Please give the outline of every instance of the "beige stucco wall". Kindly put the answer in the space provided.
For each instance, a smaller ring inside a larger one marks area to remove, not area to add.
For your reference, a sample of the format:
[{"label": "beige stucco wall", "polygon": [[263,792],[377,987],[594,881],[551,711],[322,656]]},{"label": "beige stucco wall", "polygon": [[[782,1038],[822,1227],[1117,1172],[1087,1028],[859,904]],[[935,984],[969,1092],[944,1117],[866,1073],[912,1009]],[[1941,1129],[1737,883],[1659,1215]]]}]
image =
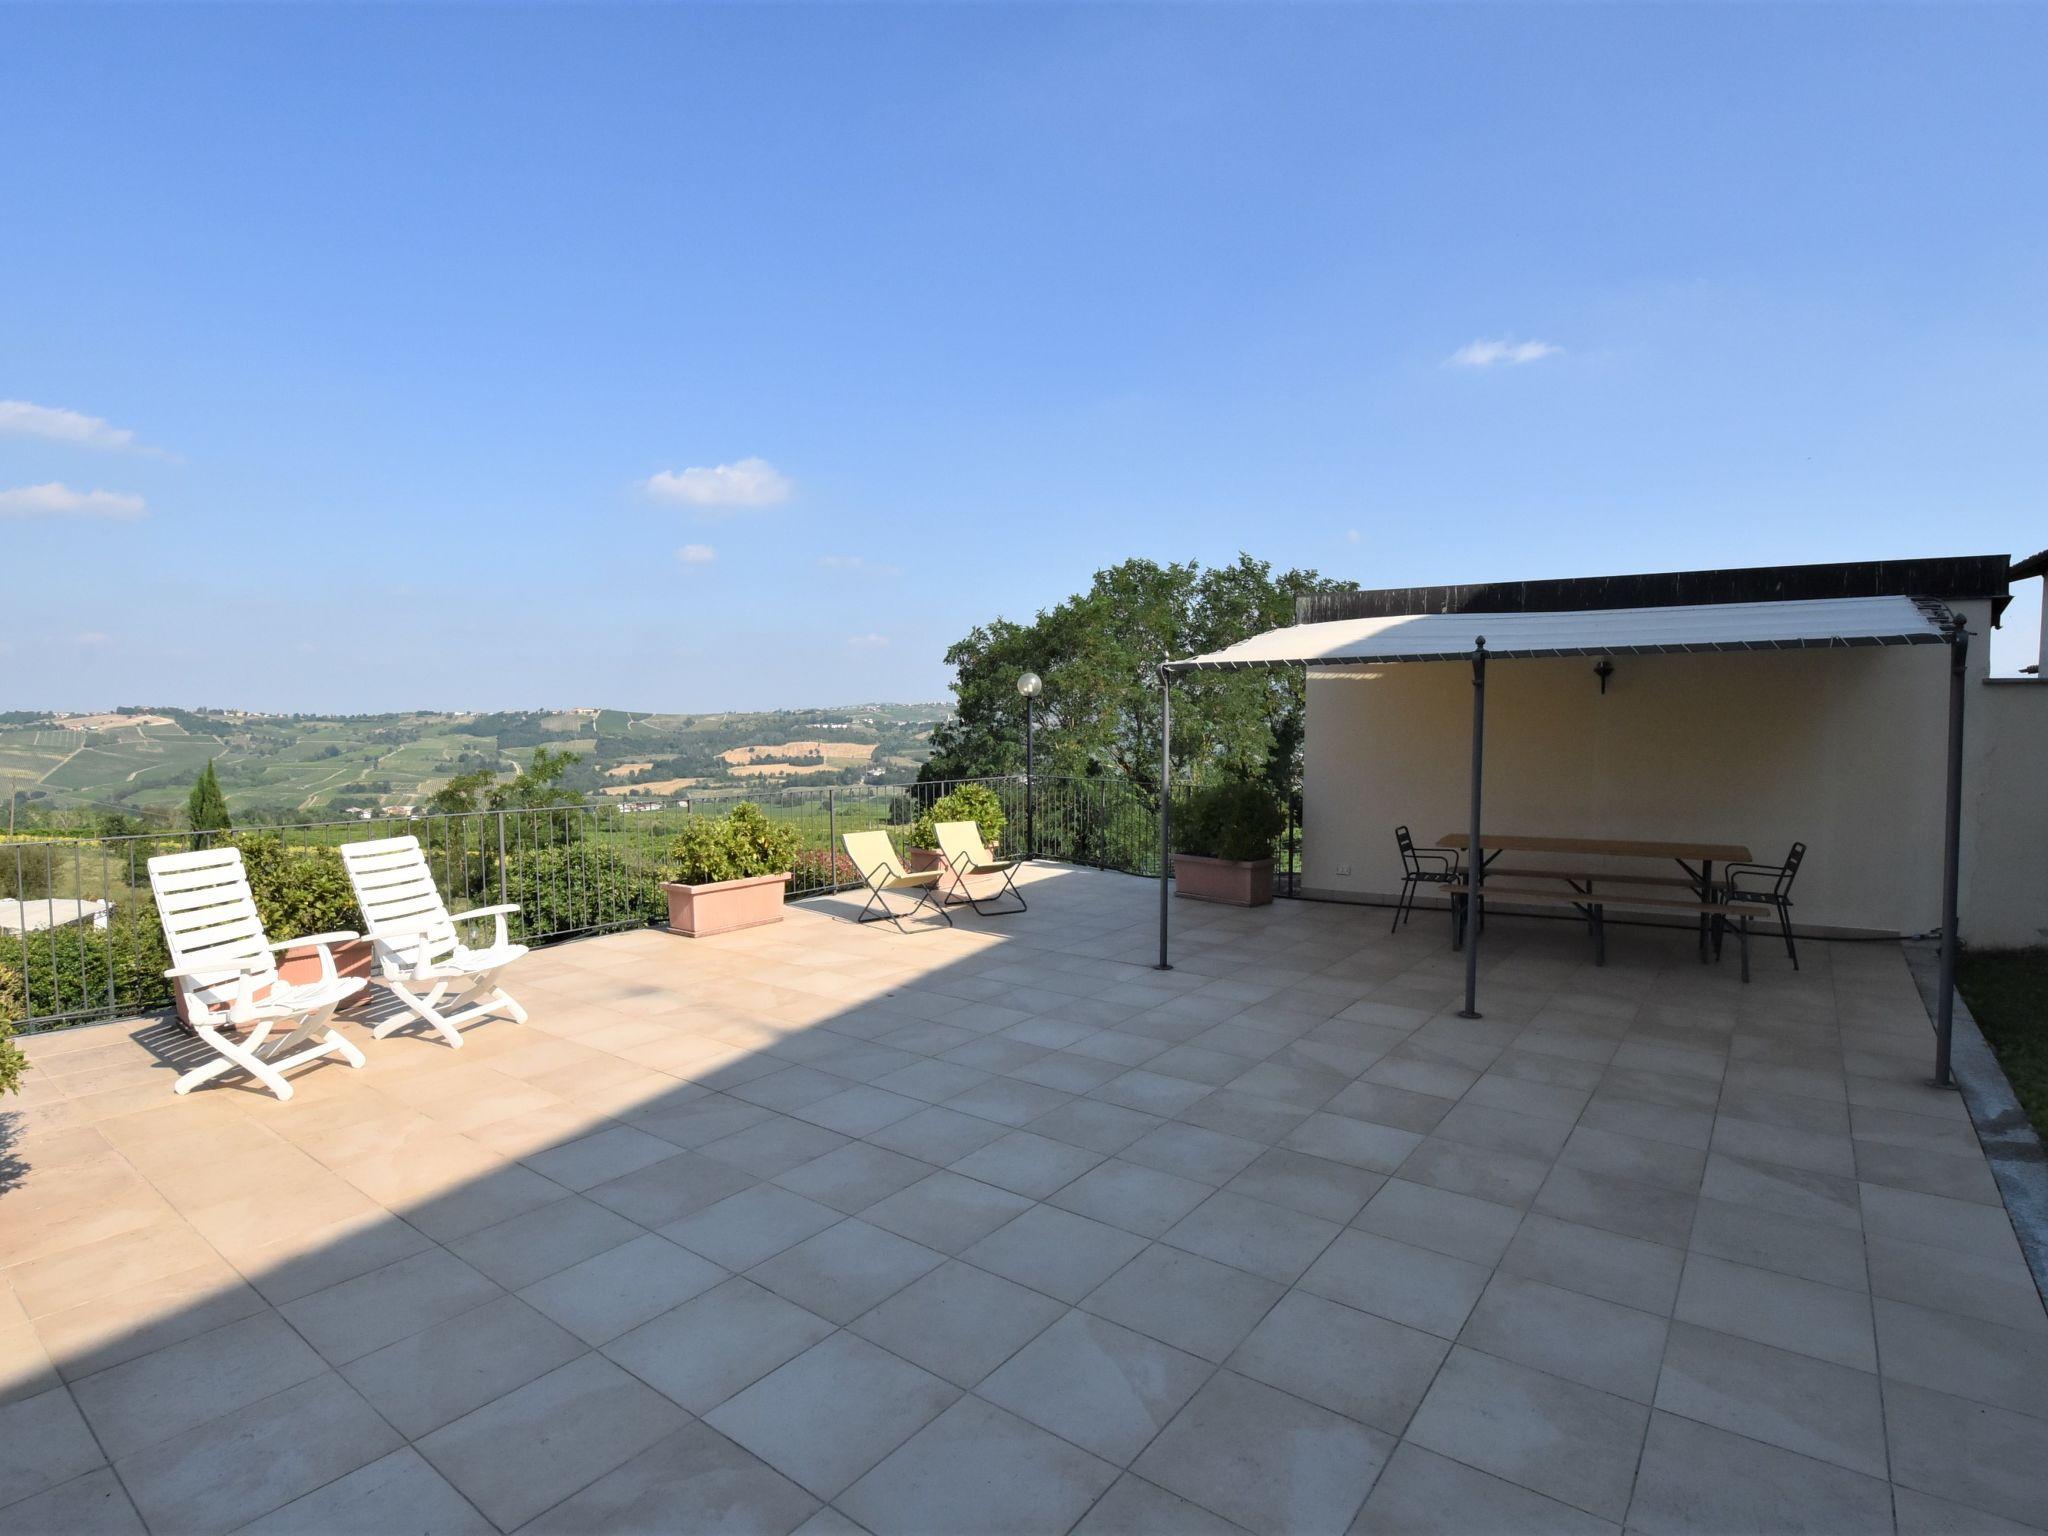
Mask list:
[{"label": "beige stucco wall", "polygon": [[[1663,837],[1747,844],[1759,859],[1779,860],[1795,839],[1810,848],[1797,892],[1799,921],[1825,929],[1911,934],[1938,925],[1948,672],[1946,647],[1620,657],[1603,697],[1590,658],[1493,662],[1488,669],[1486,824],[1497,829],[1576,836]],[[1467,663],[1432,663],[1310,672],[1304,798],[1304,886],[1312,895],[1385,900],[1400,883],[1392,827],[1405,821],[1422,844],[1467,823],[1472,676]],[[1974,632],[1967,714],[1962,933],[1975,944],[2040,942],[2048,932],[2048,804],[2040,769],[2048,750],[2048,685],[1984,684],[1989,604],[1960,604]]]}]

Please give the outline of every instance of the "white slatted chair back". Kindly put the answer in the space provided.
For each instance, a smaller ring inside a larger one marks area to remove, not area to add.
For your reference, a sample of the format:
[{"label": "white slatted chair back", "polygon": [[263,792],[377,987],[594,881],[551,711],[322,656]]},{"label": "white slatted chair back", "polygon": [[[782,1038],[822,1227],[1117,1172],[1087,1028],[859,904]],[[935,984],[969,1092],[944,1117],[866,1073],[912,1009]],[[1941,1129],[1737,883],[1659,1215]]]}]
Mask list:
[{"label": "white slatted chair back", "polygon": [[236,998],[242,972],[250,972],[252,990],[258,996],[277,979],[275,962],[254,903],[240,850],[232,846],[151,857],[148,861],[149,878],[174,966],[205,970],[217,967],[225,974],[219,982],[202,985],[187,978],[180,983],[189,999],[206,1009],[225,1008]]},{"label": "white slatted chair back", "polygon": [[418,964],[423,943],[427,960],[451,952],[457,943],[456,931],[417,837],[406,836],[342,844],[341,852],[364,919],[366,935],[380,943],[387,973],[396,975]]}]

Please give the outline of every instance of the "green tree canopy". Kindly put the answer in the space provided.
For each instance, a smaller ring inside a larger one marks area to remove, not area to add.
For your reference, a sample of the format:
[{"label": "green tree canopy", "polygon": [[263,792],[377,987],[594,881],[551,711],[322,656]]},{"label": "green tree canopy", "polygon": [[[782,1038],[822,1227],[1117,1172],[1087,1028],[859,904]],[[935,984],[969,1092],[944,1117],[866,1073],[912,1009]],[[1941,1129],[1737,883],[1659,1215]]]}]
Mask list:
[{"label": "green tree canopy", "polygon": [[[1097,573],[1090,588],[1023,625],[997,617],[951,646],[945,659],[956,669],[957,716],[933,733],[933,755],[920,774],[923,781],[1017,773],[1024,768],[1024,703],[1015,681],[1026,669],[1040,673],[1046,685],[1036,707],[1037,769],[1042,775],[1118,774],[1149,796],[1157,793],[1160,661],[1210,651],[1293,621],[1296,596],[1342,585],[1310,571],[1273,572],[1269,564],[1242,554],[1235,563],[1215,568],[1133,559]],[[1298,777],[1305,689],[1298,670],[1198,674],[1175,684],[1174,757],[1198,777],[1262,777],[1284,791]]]},{"label": "green tree canopy", "polygon": [[217,776],[214,760],[210,759],[191,790],[187,803],[187,821],[194,835],[194,847],[207,847],[212,840],[206,834],[229,831],[232,825],[225,797]]},{"label": "green tree canopy", "polygon": [[451,778],[426,804],[429,812],[455,814],[484,810],[528,809],[582,804],[583,795],[560,784],[563,777],[580,759],[580,754],[539,746],[524,769],[512,779],[502,781],[492,769],[473,770]]}]

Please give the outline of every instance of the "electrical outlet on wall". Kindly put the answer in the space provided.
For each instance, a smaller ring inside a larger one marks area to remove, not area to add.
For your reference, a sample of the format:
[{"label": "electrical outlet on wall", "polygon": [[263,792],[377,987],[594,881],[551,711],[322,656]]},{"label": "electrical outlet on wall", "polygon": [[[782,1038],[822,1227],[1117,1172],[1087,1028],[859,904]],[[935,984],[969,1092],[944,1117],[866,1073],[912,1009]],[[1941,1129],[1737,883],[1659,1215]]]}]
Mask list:
[{"label": "electrical outlet on wall", "polygon": [[1350,877],[1352,874],[1352,868],[1348,865],[1337,865],[1334,873],[1339,877]]}]

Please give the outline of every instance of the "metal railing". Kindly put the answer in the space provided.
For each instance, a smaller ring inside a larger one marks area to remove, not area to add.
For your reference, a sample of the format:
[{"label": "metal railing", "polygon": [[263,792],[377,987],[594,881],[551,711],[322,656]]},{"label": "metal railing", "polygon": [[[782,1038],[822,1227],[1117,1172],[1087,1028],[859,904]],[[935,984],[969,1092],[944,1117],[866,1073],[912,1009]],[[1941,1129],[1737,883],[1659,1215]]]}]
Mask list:
[{"label": "metal railing", "polygon": [[[534,945],[661,921],[673,839],[687,821],[747,800],[798,831],[800,851],[789,888],[792,899],[837,891],[859,884],[838,840],[846,832],[883,827],[903,846],[920,811],[949,791],[974,782],[995,792],[1005,812],[1004,850],[1048,860],[1148,876],[1159,874],[1155,800],[1119,777],[1013,777],[921,783],[698,790],[683,804],[632,813],[612,803],[248,828],[226,835],[243,847],[265,923],[279,936],[361,927],[341,861],[322,854],[352,840],[417,835],[451,908],[517,901],[511,934]],[[114,837],[0,841],[0,904],[0,956],[0,967],[19,978],[18,1028],[31,1031],[166,1008],[172,995],[162,973],[169,964],[146,875],[149,857],[192,847],[190,832],[157,832]],[[1295,818],[1291,813],[1275,885],[1291,895],[1297,868]]]}]

